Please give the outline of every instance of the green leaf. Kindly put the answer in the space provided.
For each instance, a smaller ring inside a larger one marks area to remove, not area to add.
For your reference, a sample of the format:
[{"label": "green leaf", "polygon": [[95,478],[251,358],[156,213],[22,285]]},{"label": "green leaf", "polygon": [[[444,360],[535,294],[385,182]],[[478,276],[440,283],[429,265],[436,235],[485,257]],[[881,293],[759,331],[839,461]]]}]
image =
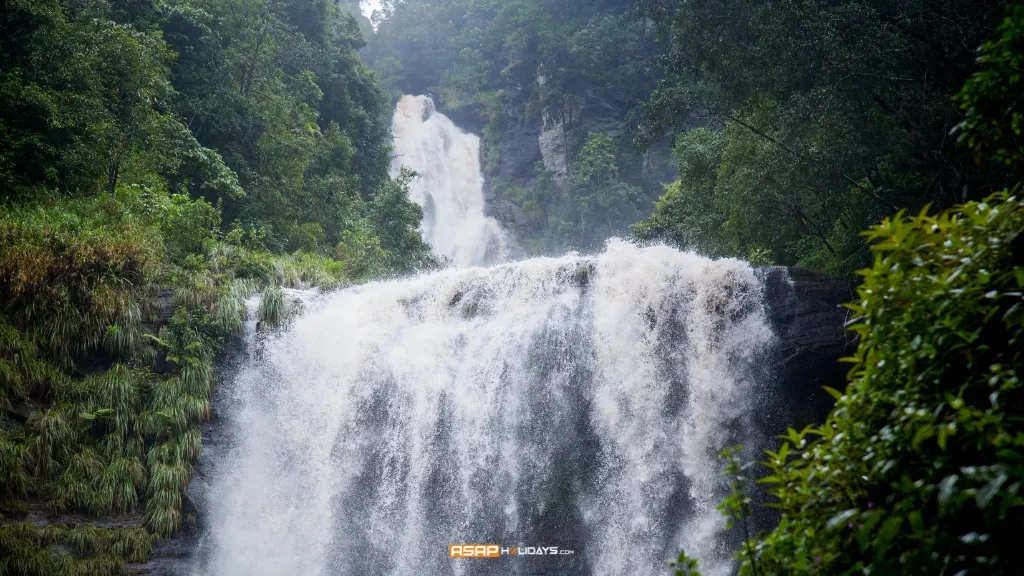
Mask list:
[{"label": "green leaf", "polygon": [[849,520],[858,514],[858,509],[847,509],[837,514],[827,521],[826,528],[832,530],[847,524]]},{"label": "green leaf", "polygon": [[838,401],[843,397],[843,393],[833,388],[828,386],[824,386],[823,389],[831,396]]},{"label": "green leaf", "polygon": [[976,502],[980,508],[985,508],[997,493],[1007,479],[1007,475],[1004,470],[1000,470],[997,476],[988,482],[976,495]]},{"label": "green leaf", "polygon": [[898,516],[892,516],[886,520],[876,536],[873,544],[876,549],[876,553],[885,551],[889,548],[893,540],[897,535],[903,523],[903,518]]},{"label": "green leaf", "polygon": [[873,532],[878,523],[886,517],[886,512],[879,510],[872,510],[865,513],[862,518],[862,524],[858,531],[857,537],[859,546],[862,551],[866,550],[870,545]]},{"label": "green leaf", "polygon": [[915,510],[908,515],[909,522],[914,535],[918,537],[922,535],[924,531],[924,524],[921,513]]},{"label": "green leaf", "polygon": [[939,488],[938,501],[940,505],[945,505],[946,503],[952,495],[959,476],[954,474],[944,478],[939,484]]},{"label": "green leaf", "polygon": [[[912,447],[915,449],[919,448],[920,443],[934,435],[934,428],[928,424],[920,427],[914,435],[912,442]],[[944,444],[944,440],[940,440],[940,445]]]}]

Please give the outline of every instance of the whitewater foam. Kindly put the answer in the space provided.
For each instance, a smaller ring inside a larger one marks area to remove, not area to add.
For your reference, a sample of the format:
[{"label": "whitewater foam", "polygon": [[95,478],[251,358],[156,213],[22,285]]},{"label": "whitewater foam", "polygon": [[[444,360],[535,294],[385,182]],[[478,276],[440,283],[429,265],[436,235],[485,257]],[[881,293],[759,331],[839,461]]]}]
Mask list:
[{"label": "whitewater foam", "polygon": [[[596,257],[540,258],[488,268],[451,269],[414,278],[359,286],[311,300],[289,331],[263,342],[261,359],[247,364],[223,390],[219,408],[234,441],[219,458],[207,503],[209,527],[203,545],[201,573],[222,575],[507,574],[549,573],[606,576],[668,573],[665,564],[683,547],[700,558],[706,574],[727,571],[732,563],[718,536],[725,523],[714,507],[723,494],[717,451],[744,439],[755,377],[772,337],[765,318],[759,283],[749,265],[735,260],[712,261],[664,247],[641,248],[616,240]],[[487,543],[556,546],[576,551],[568,556],[470,561],[448,559],[448,544]]]}]

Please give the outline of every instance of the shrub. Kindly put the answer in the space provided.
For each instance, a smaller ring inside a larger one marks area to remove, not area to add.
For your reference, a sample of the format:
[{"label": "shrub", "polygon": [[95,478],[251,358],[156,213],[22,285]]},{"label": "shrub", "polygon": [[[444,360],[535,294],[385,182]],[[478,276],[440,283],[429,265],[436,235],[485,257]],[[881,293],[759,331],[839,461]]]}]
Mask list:
[{"label": "shrub", "polygon": [[1024,398],[1020,376],[1024,350],[1024,200],[1002,193],[982,203],[970,203],[938,216],[894,216],[865,234],[874,242],[875,265],[864,271],[858,302],[849,306],[857,315],[852,329],[861,337],[846,393],[832,391],[838,402],[823,425],[789,432],[779,452],[769,452],[771,475],[761,481],[769,483],[782,515],[777,529],[741,552],[743,574],[1018,574],[1019,541],[1024,527]]},{"label": "shrub", "polygon": [[203,199],[192,200],[187,195],[173,194],[166,203],[160,223],[161,231],[168,249],[177,257],[203,252],[206,244],[214,238],[220,223],[220,215],[218,210]]},{"label": "shrub", "polygon": [[316,223],[307,223],[303,224],[293,223],[289,223],[283,227],[286,239],[285,244],[288,250],[315,253],[319,252],[324,245],[325,239],[325,234],[320,224]]},{"label": "shrub", "polygon": [[341,239],[335,250],[335,258],[342,263],[346,271],[351,278],[371,278],[381,273],[390,254],[382,249],[379,238],[370,231],[367,223],[360,221],[354,229],[343,232]]},{"label": "shrub", "polygon": [[290,256],[280,257],[275,260],[276,270],[276,282],[285,288],[304,289],[315,287],[326,290],[335,289],[346,285],[348,281],[343,263],[321,255],[304,252],[300,252]]}]

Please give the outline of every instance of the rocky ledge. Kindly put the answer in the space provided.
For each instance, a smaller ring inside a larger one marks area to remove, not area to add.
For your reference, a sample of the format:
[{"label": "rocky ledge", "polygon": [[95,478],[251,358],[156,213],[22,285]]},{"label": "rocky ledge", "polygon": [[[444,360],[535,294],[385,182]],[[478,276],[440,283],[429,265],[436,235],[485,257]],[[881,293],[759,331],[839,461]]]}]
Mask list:
[{"label": "rocky ledge", "polygon": [[842,357],[851,355],[856,349],[856,336],[845,328],[852,313],[842,305],[854,300],[856,283],[853,277],[835,277],[813,271],[780,267],[761,268],[769,319],[778,338],[776,356],[779,364],[776,371],[776,385],[786,404],[790,425],[823,419],[834,402],[822,387],[827,386],[841,390],[845,387],[849,365],[837,361]]}]

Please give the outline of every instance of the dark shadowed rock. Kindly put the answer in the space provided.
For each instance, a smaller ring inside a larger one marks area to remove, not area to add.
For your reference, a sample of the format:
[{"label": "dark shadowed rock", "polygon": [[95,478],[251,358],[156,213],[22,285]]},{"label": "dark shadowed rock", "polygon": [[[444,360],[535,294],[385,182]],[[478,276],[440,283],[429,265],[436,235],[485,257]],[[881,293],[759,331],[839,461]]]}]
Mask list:
[{"label": "dark shadowed rock", "polygon": [[175,293],[174,289],[168,288],[159,288],[153,293],[149,306],[155,314],[155,316],[150,323],[156,326],[162,326],[168,323],[175,310]]},{"label": "dark shadowed rock", "polygon": [[778,340],[776,355],[778,359],[777,385],[781,394],[791,426],[823,419],[834,402],[823,388],[827,386],[843,390],[849,365],[838,362],[841,357],[852,355],[856,344],[855,335],[847,331],[845,326],[851,312],[841,305],[852,301],[855,296],[855,279],[836,277],[813,271],[780,267],[761,268],[768,316]]},{"label": "dark shadowed rock", "polygon": [[535,178],[535,165],[542,160],[539,139],[541,128],[539,121],[532,121],[527,123],[515,125],[509,128],[503,133],[499,145],[499,173],[502,180],[509,181],[523,181]]},{"label": "dark shadowed rock", "polygon": [[[760,460],[763,449],[778,450],[780,443],[778,437],[789,427],[799,430],[809,424],[823,422],[835,402],[823,388],[827,386],[840,390],[844,389],[849,365],[840,363],[838,359],[853,354],[856,344],[855,336],[844,328],[850,312],[841,305],[855,298],[855,282],[853,278],[841,278],[806,270],[781,267],[766,267],[757,270],[763,284],[766,311],[776,339],[764,377],[759,385],[753,407],[754,435],[747,438],[757,446],[748,457]],[[751,494],[755,502],[753,521],[755,531],[770,530],[777,524],[780,516],[771,508],[764,505],[772,500],[764,484],[755,484]],[[761,476],[768,474],[768,468],[757,466],[754,473]],[[738,538],[732,545],[739,546]]]}]

